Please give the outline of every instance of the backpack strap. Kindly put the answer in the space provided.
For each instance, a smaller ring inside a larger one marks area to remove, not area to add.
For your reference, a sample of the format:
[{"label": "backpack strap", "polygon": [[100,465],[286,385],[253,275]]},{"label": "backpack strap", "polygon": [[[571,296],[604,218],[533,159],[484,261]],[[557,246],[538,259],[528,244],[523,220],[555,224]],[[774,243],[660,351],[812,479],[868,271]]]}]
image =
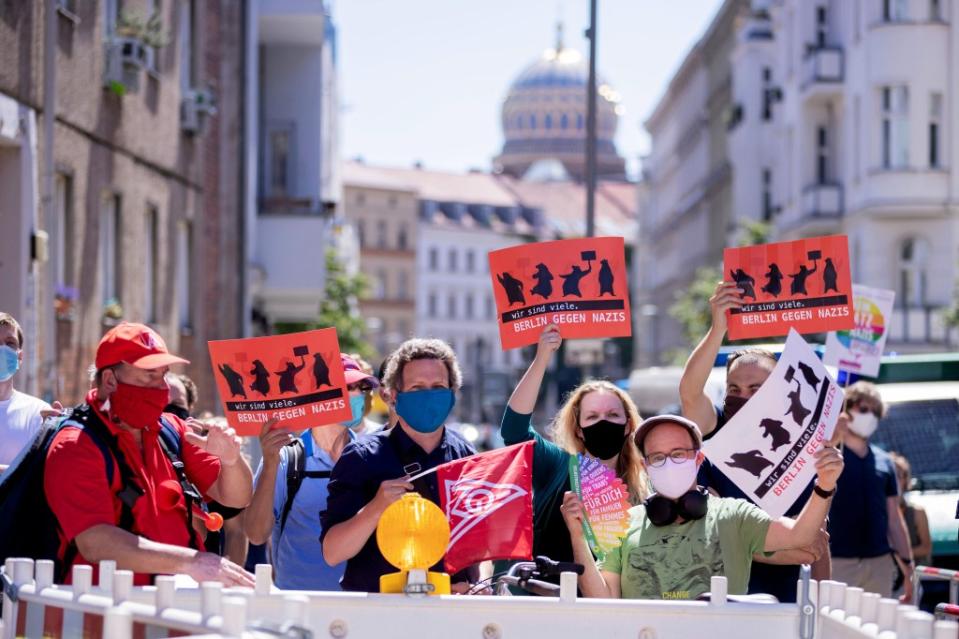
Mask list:
[{"label": "backpack strap", "polygon": [[205,504],[199,491],[186,475],[185,466],[181,458],[182,454],[182,444],[179,431],[161,415],[160,420],[161,426],[158,436],[158,442],[163,452],[170,462],[175,472],[186,502],[186,516],[185,521],[191,548],[199,549],[194,529],[192,525],[192,514],[194,505],[205,511]]},{"label": "backpack strap", "polygon": [[[116,439],[92,408],[85,403],[72,409],[61,422],[57,429],[76,428],[83,431],[97,447],[103,456],[108,486],[112,486],[115,473],[120,472],[121,489],[115,493],[121,504],[121,509],[118,527],[127,531],[132,531],[134,526],[133,509],[134,503],[144,493],[134,480],[134,474],[118,447]],[[66,547],[62,563],[64,569],[72,565],[78,553],[75,541],[71,541]]]},{"label": "backpack strap", "polygon": [[[307,442],[302,436],[286,446],[287,454],[286,486],[287,492],[280,519],[280,535],[282,536],[295,497],[303,481],[306,463],[306,446],[310,445],[312,453],[312,442]],[[305,435],[312,439],[308,429]]]}]

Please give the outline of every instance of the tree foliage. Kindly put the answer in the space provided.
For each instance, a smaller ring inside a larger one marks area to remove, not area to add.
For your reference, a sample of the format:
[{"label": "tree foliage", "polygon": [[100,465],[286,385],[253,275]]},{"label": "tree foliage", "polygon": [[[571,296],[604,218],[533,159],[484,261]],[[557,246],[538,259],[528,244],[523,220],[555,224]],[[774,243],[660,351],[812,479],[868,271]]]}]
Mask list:
[{"label": "tree foliage", "polygon": [[332,327],[336,328],[340,348],[342,353],[356,353],[368,361],[376,353],[365,337],[365,324],[358,308],[358,300],[366,295],[369,288],[368,278],[363,273],[349,274],[337,257],[335,250],[328,249],[325,256],[326,270],[325,294],[316,321],[305,324],[285,324],[276,326],[277,332],[291,332]]},{"label": "tree foliage", "polygon": [[[718,282],[725,278],[720,265],[700,267],[696,272],[693,280],[687,288],[678,292],[674,303],[669,310],[669,314],[681,324],[685,347],[670,353],[669,359],[680,365],[684,363],[690,350],[694,347],[708,330],[711,324],[711,312],[709,301]],[[769,242],[771,229],[768,224],[761,222],[748,222],[741,226],[739,246],[749,246]]]}]

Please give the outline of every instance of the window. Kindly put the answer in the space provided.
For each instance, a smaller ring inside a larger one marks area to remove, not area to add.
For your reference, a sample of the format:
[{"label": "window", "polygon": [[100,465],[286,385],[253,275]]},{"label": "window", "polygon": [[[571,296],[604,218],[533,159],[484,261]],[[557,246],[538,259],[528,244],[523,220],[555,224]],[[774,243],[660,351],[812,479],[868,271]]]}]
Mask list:
[{"label": "window", "polygon": [[472,249],[468,249],[466,252],[466,272],[472,273],[475,267],[475,258],[474,253]]},{"label": "window", "polygon": [[941,129],[943,106],[943,97],[941,93],[934,92],[930,96],[929,144],[929,166],[932,168],[942,168],[941,147]]},{"label": "window", "polygon": [[365,194],[363,193],[357,193],[355,197],[355,202],[358,206],[362,206],[364,205],[366,201]]},{"label": "window", "polygon": [[178,319],[180,328],[190,328],[193,324],[193,241],[193,227],[191,221],[184,221],[179,224],[177,234],[177,264],[176,283],[178,306]]},{"label": "window", "polygon": [[465,298],[465,319],[473,319],[474,307],[474,301],[472,295],[467,294]]},{"label": "window", "polygon": [[930,250],[929,243],[923,238],[910,237],[902,241],[900,245],[899,266],[899,289],[895,300],[904,308],[914,308],[926,306],[927,280],[927,261]]},{"label": "window", "polygon": [[818,6],[816,9],[816,46],[819,48],[825,48],[827,41],[827,10],[825,6]]},{"label": "window", "polygon": [[762,169],[762,217],[763,221],[768,222],[772,219],[773,215],[772,194],[772,173],[770,169]]},{"label": "window", "polygon": [[930,0],[929,5],[929,19],[932,21],[944,21],[943,9],[941,0]]},{"label": "window", "polygon": [[380,220],[377,226],[377,248],[382,249],[387,248],[387,234],[388,229],[385,220]]},{"label": "window", "polygon": [[410,298],[409,287],[409,275],[407,271],[403,270],[398,272],[397,277],[397,299],[406,300]]},{"label": "window", "polygon": [[408,229],[407,224],[404,222],[399,225],[397,240],[397,246],[399,250],[408,250]]},{"label": "window", "polygon": [[179,37],[180,53],[180,76],[181,88],[184,92],[189,89],[199,87],[198,70],[200,51],[198,40],[199,35],[197,5],[196,0],[189,0],[179,5],[180,9]]},{"label": "window", "polygon": [[493,298],[491,295],[487,295],[485,302],[486,317],[489,319],[495,319],[496,314],[495,311],[495,307]]},{"label": "window", "polygon": [[356,223],[357,240],[360,248],[364,248],[366,246],[365,229],[365,220],[359,218]]},{"label": "window", "polygon": [[770,121],[772,118],[772,105],[774,94],[772,83],[772,72],[770,67],[763,67],[762,74],[763,83],[762,90],[762,103],[763,101],[762,117],[763,121]]},{"label": "window", "polygon": [[159,263],[159,213],[156,207],[148,205],[145,217],[144,224],[145,233],[144,248],[144,316],[148,323],[155,323],[157,319],[157,306]]},{"label": "window", "polygon": [[105,30],[108,37],[114,36],[116,32],[116,28],[120,15],[120,0],[105,0],[104,5],[104,16]]},{"label": "window", "polygon": [[454,294],[449,294],[447,302],[447,317],[450,319],[456,319],[457,309],[456,298]]},{"label": "window", "polygon": [[100,227],[100,256],[102,300],[105,305],[119,301],[121,293],[120,287],[121,257],[119,239],[122,233],[120,202],[120,195],[110,194],[105,197],[101,214]]},{"label": "window", "polygon": [[387,274],[386,270],[381,268],[377,272],[374,285],[374,295],[376,299],[383,300],[387,298]]},{"label": "window", "polygon": [[552,129],[552,115],[550,114],[546,114],[544,118],[544,128],[548,130]]},{"label": "window", "polygon": [[448,253],[448,268],[450,272],[456,272],[457,268],[457,253],[455,249],[451,248]]},{"label": "window", "polygon": [[821,185],[829,183],[829,153],[827,127],[821,126],[817,128],[817,138],[816,183]]},{"label": "window", "polygon": [[410,336],[409,322],[405,319],[398,319],[397,322],[397,331],[399,334],[401,340],[407,340]]},{"label": "window", "polygon": [[567,114],[563,113],[560,118],[560,129],[564,130],[568,129],[569,123],[569,119]]},{"label": "window", "polygon": [[529,128],[532,129],[536,129],[536,118],[535,114],[530,114],[529,119]]},{"label": "window", "polygon": [[269,124],[267,134],[267,152],[268,156],[266,165],[267,173],[268,197],[283,198],[288,197],[292,194],[293,188],[292,176],[293,146],[295,126],[292,122]]},{"label": "window", "polygon": [[397,200],[396,196],[392,195],[388,197],[387,206],[392,209],[397,207]]},{"label": "window", "polygon": [[576,129],[581,131],[584,127],[584,116],[581,114],[577,114],[576,117]]},{"label": "window", "polygon": [[437,315],[437,310],[438,306],[437,301],[437,297],[434,293],[430,293],[428,297],[428,316],[431,318],[435,318]]},{"label": "window", "polygon": [[881,101],[882,123],[881,129],[882,149],[882,168],[902,168],[907,166],[909,162],[908,133],[908,88],[904,86],[886,86],[881,89]]},{"label": "window", "polygon": [[432,246],[429,250],[429,269],[432,271],[437,271],[439,267],[439,258],[438,249]]},{"label": "window", "polygon": [[53,236],[56,276],[56,286],[65,290],[57,290],[58,294],[68,295],[66,289],[74,285],[74,246],[72,242],[75,234],[74,214],[72,196],[72,177],[58,172],[55,177],[54,189],[56,225],[53,231]]},{"label": "window", "polygon": [[908,0],[882,0],[883,4],[883,12],[882,19],[886,22],[896,22],[908,20]]}]

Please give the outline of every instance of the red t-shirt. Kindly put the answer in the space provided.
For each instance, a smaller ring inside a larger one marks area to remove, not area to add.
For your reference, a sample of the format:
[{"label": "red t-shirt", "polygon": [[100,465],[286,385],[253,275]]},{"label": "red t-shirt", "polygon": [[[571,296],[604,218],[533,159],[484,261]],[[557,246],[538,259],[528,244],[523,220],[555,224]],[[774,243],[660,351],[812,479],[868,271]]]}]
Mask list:
[{"label": "red t-shirt", "polygon": [[[94,526],[102,524],[119,525],[121,513],[121,502],[116,495],[122,486],[119,468],[114,466],[112,485],[108,485],[103,453],[88,435],[77,428],[65,428],[55,436],[48,450],[44,474],[44,489],[50,508],[58,520],[61,543],[59,557],[63,557],[67,546],[76,536]],[[158,443],[160,422],[142,431],[142,449],[130,432],[116,426],[100,411],[95,389],[87,396],[87,403],[92,406],[109,430],[117,436],[118,447],[144,494],[136,500],[132,511],[134,522],[133,533],[157,542],[186,547],[190,545],[186,514],[186,502],[175,471]],[[179,418],[169,414],[164,417],[177,429],[181,439],[181,456],[187,476],[205,497],[220,473],[220,459],[187,442],[184,436],[187,427]],[[136,585],[149,584],[151,575],[136,573],[134,581]],[[90,564],[78,553],[72,564]]]}]

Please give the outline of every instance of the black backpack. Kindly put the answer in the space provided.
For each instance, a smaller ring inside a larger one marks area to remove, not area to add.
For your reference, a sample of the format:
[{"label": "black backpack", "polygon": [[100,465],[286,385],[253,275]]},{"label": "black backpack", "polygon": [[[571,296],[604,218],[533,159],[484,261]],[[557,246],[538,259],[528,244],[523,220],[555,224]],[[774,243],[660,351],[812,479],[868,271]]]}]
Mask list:
[{"label": "black backpack", "polygon": [[[84,404],[71,409],[65,416],[45,420],[40,429],[0,478],[0,564],[10,557],[22,557],[53,560],[56,564],[55,575],[58,582],[63,580],[77,553],[76,543],[70,543],[62,560],[57,557],[60,544],[58,523],[48,504],[44,489],[44,470],[47,452],[56,434],[65,428],[77,428],[82,430],[98,448],[103,456],[108,485],[112,485],[115,473],[120,472],[121,488],[116,494],[122,505],[118,527],[132,532],[133,525],[132,505],[144,492],[133,480],[133,473],[118,447],[115,437],[92,409]],[[187,501],[187,512],[191,513],[192,501],[202,499],[195,487],[187,480],[181,459],[181,444],[178,431],[161,417],[160,444],[176,471]],[[188,516],[186,524],[191,533],[191,545],[195,546],[195,536],[192,531],[192,519]]]},{"label": "black backpack", "polygon": [[315,479],[330,478],[332,471],[309,471],[305,469],[307,456],[312,455],[313,440],[309,429],[303,435],[287,445],[288,459],[286,478],[287,494],[281,515],[280,526],[280,535],[282,535],[296,495],[305,478]]}]

